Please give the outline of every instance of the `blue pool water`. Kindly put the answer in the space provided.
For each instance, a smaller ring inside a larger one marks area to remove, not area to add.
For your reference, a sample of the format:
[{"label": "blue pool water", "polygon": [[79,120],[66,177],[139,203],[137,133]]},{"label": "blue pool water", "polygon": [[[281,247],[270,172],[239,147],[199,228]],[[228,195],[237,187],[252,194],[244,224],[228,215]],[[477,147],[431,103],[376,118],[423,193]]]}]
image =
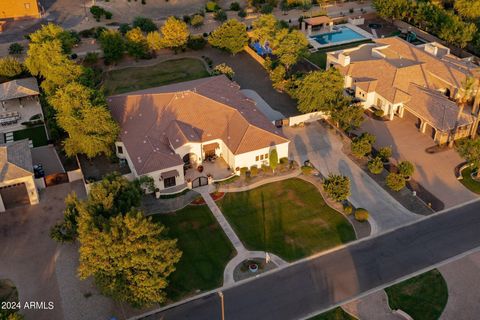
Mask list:
[{"label": "blue pool water", "polygon": [[358,40],[365,39],[367,38],[360,34],[345,26],[340,26],[338,30],[331,33],[313,36],[311,37],[319,43],[323,45],[328,44],[334,44],[340,42]]}]

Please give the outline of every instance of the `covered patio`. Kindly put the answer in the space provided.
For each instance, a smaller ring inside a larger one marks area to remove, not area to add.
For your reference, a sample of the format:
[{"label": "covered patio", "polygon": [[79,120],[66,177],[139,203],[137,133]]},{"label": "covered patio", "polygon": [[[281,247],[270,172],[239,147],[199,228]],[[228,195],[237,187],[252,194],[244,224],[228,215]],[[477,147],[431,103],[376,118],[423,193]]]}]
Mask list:
[{"label": "covered patio", "polygon": [[[203,177],[212,176],[214,180],[219,180],[224,179],[230,177],[234,173],[223,158],[219,157],[213,160],[205,160],[200,166],[190,168],[185,171],[185,179],[193,181],[195,179],[199,177]],[[203,169],[200,173],[199,167],[202,165]]]},{"label": "covered patio", "polygon": [[319,17],[315,17],[304,19],[304,20],[301,25],[302,31],[303,32],[310,36],[313,34],[316,34],[329,33],[333,31],[333,25],[334,25],[333,21],[330,17],[326,16],[317,16]]}]

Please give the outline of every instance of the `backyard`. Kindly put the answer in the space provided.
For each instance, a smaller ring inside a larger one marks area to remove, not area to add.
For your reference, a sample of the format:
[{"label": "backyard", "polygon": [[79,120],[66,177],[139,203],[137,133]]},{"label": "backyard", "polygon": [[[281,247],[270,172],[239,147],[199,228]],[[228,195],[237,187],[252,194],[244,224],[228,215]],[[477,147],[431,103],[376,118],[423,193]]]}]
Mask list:
[{"label": "backyard", "polygon": [[448,298],[448,289],[444,279],[438,270],[435,269],[402,282],[385,289],[388,296],[389,305],[392,310],[400,309],[410,315],[413,319],[432,320],[438,319],[446,305]]},{"label": "backyard", "polygon": [[470,167],[466,167],[468,168],[463,169],[461,173],[462,173],[462,178],[460,181],[463,185],[471,191],[480,194],[480,182],[473,179],[471,175],[472,175],[472,168]]},{"label": "backyard", "polygon": [[365,40],[357,42],[341,45],[335,46],[331,46],[327,48],[321,49],[311,54],[306,58],[310,61],[322,69],[326,69],[326,65],[327,53],[333,51],[351,48],[359,46],[360,44],[367,43],[371,42],[371,40]]},{"label": "backyard", "polygon": [[289,179],[279,182],[271,183],[246,192],[228,193],[218,203],[222,211],[227,218],[239,237],[249,250],[267,250],[289,261],[296,260],[356,239],[354,230],[346,218],[326,204],[315,186],[300,179]]},{"label": "backyard", "polygon": [[171,214],[157,214],[153,216],[153,220],[161,223],[167,227],[169,237],[178,239],[178,246],[183,253],[181,260],[176,266],[176,270],[169,278],[170,283],[167,289],[167,297],[174,301],[199,292],[216,288],[222,285],[224,268],[228,262],[234,255],[234,249],[223,231],[214,218],[207,206],[189,206],[181,210]]},{"label": "backyard", "polygon": [[180,58],[182,59],[167,60],[151,66],[137,67],[131,67],[109,71],[104,74],[104,81],[103,86],[106,96],[128,92],[180,82],[192,80],[209,76],[209,74],[203,62],[197,59],[187,58]]},{"label": "backyard", "polygon": [[28,139],[32,140],[33,146],[33,147],[37,147],[47,145],[48,141],[44,125],[40,125],[42,126],[39,126],[28,128],[22,130],[16,131],[13,132],[13,137],[14,141],[22,140],[24,139]]}]

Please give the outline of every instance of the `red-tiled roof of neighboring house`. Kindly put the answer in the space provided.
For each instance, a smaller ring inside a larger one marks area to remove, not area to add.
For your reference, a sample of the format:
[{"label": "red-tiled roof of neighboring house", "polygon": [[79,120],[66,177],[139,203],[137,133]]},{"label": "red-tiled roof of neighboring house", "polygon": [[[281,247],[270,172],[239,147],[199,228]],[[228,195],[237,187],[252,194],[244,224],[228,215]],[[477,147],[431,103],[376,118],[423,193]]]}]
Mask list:
[{"label": "red-tiled roof of neighboring house", "polygon": [[115,119],[121,126],[120,139],[124,144],[138,174],[143,174],[183,164],[182,158],[173,150],[189,142],[205,142],[220,138],[235,155],[279,144],[288,142],[280,130],[275,127],[256,106],[254,102],[243,95],[239,90],[239,86],[224,76],[216,76],[109,97],[108,104]]}]

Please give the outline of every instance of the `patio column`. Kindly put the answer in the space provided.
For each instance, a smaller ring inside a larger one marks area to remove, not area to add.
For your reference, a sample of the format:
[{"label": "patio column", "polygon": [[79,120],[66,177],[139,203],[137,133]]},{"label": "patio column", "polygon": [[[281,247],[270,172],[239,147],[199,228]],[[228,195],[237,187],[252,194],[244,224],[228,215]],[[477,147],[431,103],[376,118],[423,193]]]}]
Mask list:
[{"label": "patio column", "polygon": [[310,25],[308,25],[307,32],[308,36],[311,36],[312,32],[312,26]]},{"label": "patio column", "polygon": [[304,34],[305,33],[306,25],[304,21],[302,21],[301,24],[301,30]]},{"label": "patio column", "polygon": [[3,201],[1,194],[0,196],[0,212],[4,212],[6,211]]},{"label": "patio column", "polygon": [[398,116],[401,118],[405,117],[404,116],[404,114],[405,108],[402,106],[399,107],[399,112]]},{"label": "patio column", "polygon": [[425,133],[427,124],[424,120],[420,119],[421,123],[420,124],[420,131],[423,135]]}]

